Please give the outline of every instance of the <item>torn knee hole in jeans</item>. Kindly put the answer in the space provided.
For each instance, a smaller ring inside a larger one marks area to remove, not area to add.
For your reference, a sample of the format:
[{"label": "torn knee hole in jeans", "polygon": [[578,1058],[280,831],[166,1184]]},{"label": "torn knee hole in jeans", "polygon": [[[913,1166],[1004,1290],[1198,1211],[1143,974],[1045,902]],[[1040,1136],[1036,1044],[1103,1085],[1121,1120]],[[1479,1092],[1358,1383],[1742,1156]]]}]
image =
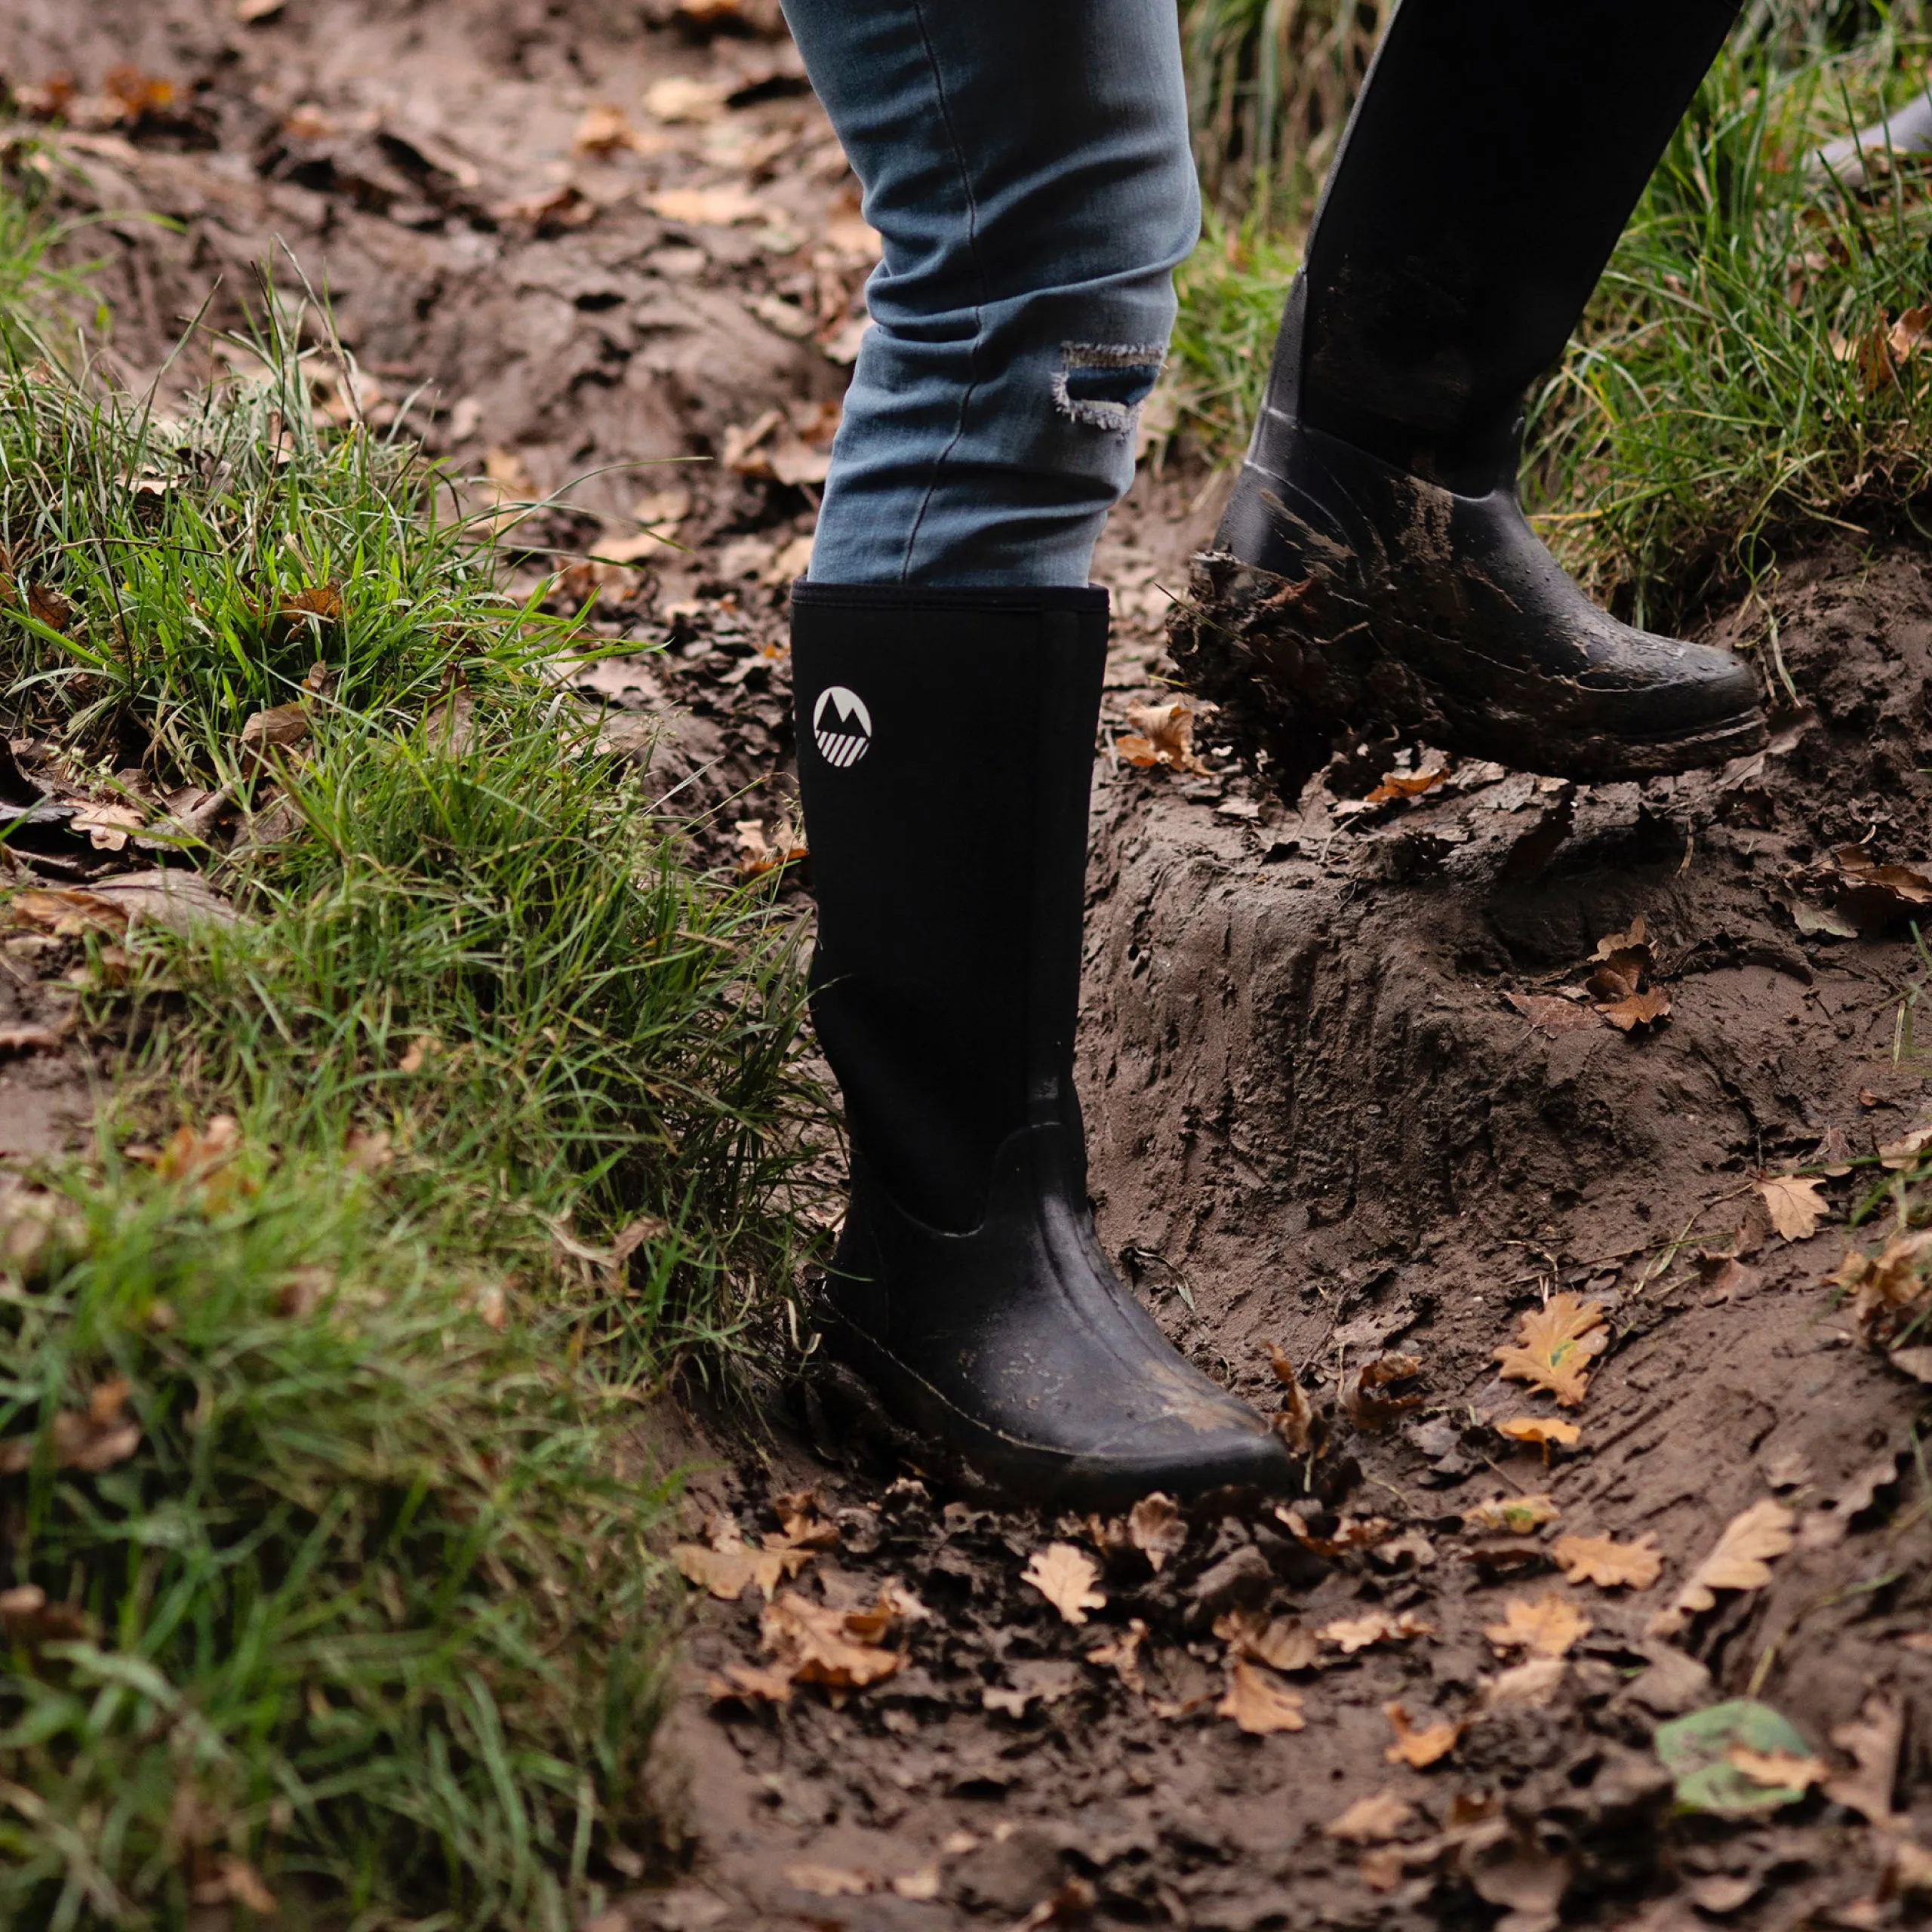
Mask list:
[{"label": "torn knee hole in jeans", "polygon": [[1103,344],[1066,343],[1061,346],[1062,367],[1052,377],[1054,402],[1060,413],[1076,423],[1117,434],[1131,432],[1139,409],[1158,378],[1166,352],[1163,343]]}]

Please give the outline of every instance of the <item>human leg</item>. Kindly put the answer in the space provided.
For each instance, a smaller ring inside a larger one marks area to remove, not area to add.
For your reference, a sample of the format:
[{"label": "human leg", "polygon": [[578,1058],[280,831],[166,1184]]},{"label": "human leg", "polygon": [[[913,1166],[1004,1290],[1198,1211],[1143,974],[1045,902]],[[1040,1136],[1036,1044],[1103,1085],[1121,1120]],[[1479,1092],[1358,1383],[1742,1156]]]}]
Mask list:
[{"label": "human leg", "polygon": [[[1086,1199],[1084,1139],[1072,1078],[1090,781],[1107,627],[1105,594],[1086,586],[1091,551],[1106,511],[1131,478],[1134,411],[1156,376],[1172,314],[1171,269],[1193,242],[1196,216],[1172,0],[998,0],[943,10],[928,0],[791,0],[790,18],[811,73],[860,177],[885,249],[815,540],[810,581],[794,589],[792,662],[801,790],[819,910],[812,1005],[820,1040],[847,1101],[854,1196],[818,1311],[825,1351],[860,1375],[900,1417],[981,1475],[1038,1502],[1115,1507],[1150,1491],[1288,1486],[1293,1465],[1262,1420],[1176,1355],[1100,1254]],[[995,721],[964,764],[946,749],[953,723],[990,710]]]},{"label": "human leg", "polygon": [[1158,373],[1174,315],[1171,271],[1193,246],[1198,222],[1173,0],[980,0],[965,8],[926,0],[789,0],[787,14],[816,87],[863,185],[865,214],[882,235],[884,257],[867,289],[875,325],[863,338],[817,528],[812,575],[820,581],[964,586],[1082,585],[1105,514],[1132,479],[1134,414]]},{"label": "human leg", "polygon": [[1289,301],[1249,456],[1220,531],[1208,598],[1240,649],[1196,634],[1182,646],[1215,695],[1256,677],[1284,734],[1384,722],[1443,748],[1582,779],[1635,777],[1719,761],[1763,742],[1754,678],[1729,654],[1617,625],[1581,595],[1524,521],[1515,494],[1524,390],[1560,354],[1662,149],[1732,20],[1734,0],[1401,0],[1346,134]]}]

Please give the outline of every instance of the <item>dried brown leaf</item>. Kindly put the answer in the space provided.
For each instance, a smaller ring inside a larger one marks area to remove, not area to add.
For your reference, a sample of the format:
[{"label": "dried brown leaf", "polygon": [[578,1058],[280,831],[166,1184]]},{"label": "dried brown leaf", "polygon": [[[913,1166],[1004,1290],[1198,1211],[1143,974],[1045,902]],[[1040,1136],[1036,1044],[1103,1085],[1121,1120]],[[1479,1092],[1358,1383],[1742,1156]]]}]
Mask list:
[{"label": "dried brown leaf", "polygon": [[1512,991],[1504,995],[1509,1004],[1534,1027],[1551,1035],[1573,1032],[1600,1030],[1604,1023],[1602,1014],[1594,1006],[1552,995],[1524,994]]},{"label": "dried brown leaf", "polygon": [[884,1647],[871,1640],[891,1618],[885,1605],[853,1612],[809,1600],[795,1591],[785,1591],[766,1607],[761,1618],[761,1641],[777,1662],[789,1669],[795,1681],[819,1683],[835,1691],[862,1688],[896,1673],[905,1661],[903,1653]]},{"label": "dried brown leaf", "polygon": [[1652,1636],[1669,1637],[1682,1631],[1693,1616],[1714,1607],[1717,1590],[1753,1590],[1770,1581],[1770,1561],[1789,1550],[1793,1540],[1794,1512],[1773,1499],[1764,1499],[1737,1515],[1727,1524],[1712,1549],[1691,1574],[1669,1605],[1652,1619],[1647,1629]]},{"label": "dried brown leaf", "polygon": [[1607,1536],[1566,1535],[1557,1540],[1552,1552],[1571,1583],[1589,1582],[1604,1588],[1649,1589],[1661,1573],[1662,1561],[1654,1534],[1647,1534],[1630,1543],[1619,1543]]},{"label": "dried brown leaf", "polygon": [[1446,1720],[1417,1728],[1404,1705],[1398,1701],[1384,1704],[1383,1711],[1395,1734],[1395,1740],[1384,1753],[1388,1762],[1406,1764],[1416,1769],[1425,1769],[1453,1752],[1462,1734],[1463,1726]]},{"label": "dried brown leaf", "polygon": [[1545,1464],[1548,1464],[1551,1446],[1574,1447],[1580,1440],[1582,1431],[1577,1425],[1556,1418],[1518,1417],[1497,1422],[1494,1426],[1498,1433],[1509,1439],[1537,1444],[1543,1450]]},{"label": "dried brown leaf", "polygon": [[1420,795],[1444,782],[1451,775],[1449,767],[1444,766],[1413,774],[1394,771],[1386,773],[1380,783],[1366,795],[1365,802],[1376,804]]},{"label": "dried brown leaf", "polygon": [[875,1881],[870,1875],[843,1868],[833,1867],[804,1860],[788,1863],[783,1872],[786,1884],[815,1896],[832,1898],[865,1897],[875,1888]]},{"label": "dried brown leaf", "polygon": [[1020,1580],[1045,1597],[1069,1624],[1084,1624],[1088,1611],[1105,1607],[1107,1596],[1097,1588],[1099,1572],[1091,1558],[1072,1545],[1056,1543],[1034,1554]]},{"label": "dried brown leaf", "polygon": [[[1850,1309],[1860,1337],[1869,1346],[1887,1347],[1904,1324],[1906,1317],[1922,1303],[1932,1278],[1932,1229],[1897,1235],[1875,1257],[1855,1249],[1848,1251],[1834,1278],[1836,1285],[1850,1291]],[[1911,1373],[1910,1363],[1900,1364]]]},{"label": "dried brown leaf", "polygon": [[1393,1792],[1384,1791],[1358,1799],[1323,1828],[1324,1836],[1359,1844],[1382,1843],[1398,1838],[1417,1817],[1414,1806]]},{"label": "dried brown leaf", "polygon": [[1592,1620],[1581,1608],[1553,1592],[1546,1592],[1535,1599],[1512,1598],[1506,1604],[1504,1621],[1484,1626],[1484,1635],[1499,1649],[1521,1648],[1549,1659],[1562,1657],[1592,1627]]},{"label": "dried brown leaf", "polygon": [[[91,1392],[85,1412],[62,1411],[54,1414],[49,1428],[54,1467],[97,1473],[127,1460],[137,1451],[143,1435],[139,1423],[123,1413],[131,1388],[125,1378],[116,1377],[97,1386]],[[32,1467],[38,1450],[38,1437],[29,1435],[0,1440],[0,1475],[19,1474]]]},{"label": "dried brown leaf", "polygon": [[1217,1708],[1217,1715],[1231,1718],[1242,1731],[1257,1735],[1303,1730],[1306,1723],[1300,1694],[1282,1683],[1269,1672],[1238,1656],[1230,1666],[1226,1694]]},{"label": "dried brown leaf", "polygon": [[1898,1700],[1881,1691],[1869,1695],[1857,1718],[1833,1728],[1831,1741],[1853,1758],[1855,1769],[1826,1779],[1824,1792],[1832,1800],[1857,1812],[1875,1826],[1886,1826],[1894,1816],[1893,1802],[1904,1734],[1904,1706]]},{"label": "dried brown leaf", "polygon": [[49,629],[66,634],[72,622],[72,605],[61,593],[50,585],[36,582],[28,584],[26,594],[27,609],[32,617]]},{"label": "dried brown leaf", "polygon": [[1819,1197],[1824,1183],[1822,1179],[1789,1175],[1763,1175],[1758,1179],[1755,1186],[1766,1207],[1774,1232],[1786,1241],[1801,1241],[1811,1238],[1829,1211],[1829,1204]]},{"label": "dried brown leaf", "polygon": [[1642,952],[1646,966],[1650,963],[1646,916],[1640,914],[1633,918],[1629,929],[1601,937],[1591,958],[1599,962],[1614,960],[1620,955]]},{"label": "dried brown leaf", "polygon": [[1409,1610],[1395,1614],[1380,1609],[1371,1609],[1359,1617],[1334,1620],[1321,1628],[1321,1637],[1338,1645],[1346,1655],[1379,1643],[1407,1641],[1417,1636],[1434,1634],[1435,1626]]},{"label": "dried brown leaf", "polygon": [[1543,1308],[1525,1312],[1520,1319],[1518,1342],[1498,1350],[1496,1358],[1503,1378],[1526,1382],[1548,1391],[1561,1407],[1579,1407],[1588,1391],[1587,1364],[1609,1345],[1602,1308],[1567,1292],[1555,1295]]},{"label": "dried brown leaf", "polygon": [[781,1578],[795,1575],[810,1558],[810,1552],[783,1549],[761,1549],[738,1540],[724,1547],[682,1544],[672,1547],[672,1558],[687,1580],[722,1601],[738,1601],[746,1586],[754,1584],[768,1599],[773,1595]]},{"label": "dried brown leaf", "polygon": [[1175,1500],[1157,1491],[1139,1500],[1128,1512],[1126,1524],[1128,1541],[1145,1556],[1151,1568],[1158,1574],[1168,1559],[1179,1555],[1186,1540],[1187,1525]]},{"label": "dried brown leaf", "polygon": [[1500,1496],[1476,1505],[1463,1515],[1464,1526],[1480,1534],[1503,1534],[1529,1536],[1558,1518],[1561,1511],[1549,1496],[1540,1494],[1527,1496]]},{"label": "dried brown leaf", "polygon": [[1131,1620],[1127,1631],[1117,1638],[1085,1652],[1085,1660],[1097,1667],[1112,1669],[1124,1686],[1137,1694],[1143,1693],[1146,1687],[1139,1668],[1140,1648],[1148,1636],[1148,1626],[1143,1620],[1136,1618]]},{"label": "dried brown leaf", "polygon": [[1380,1432],[1401,1416],[1420,1407],[1423,1398],[1418,1394],[1395,1395],[1381,1392],[1398,1383],[1412,1380],[1420,1374],[1422,1364],[1416,1357],[1405,1355],[1384,1355],[1369,1361],[1345,1377],[1340,1392],[1343,1407],[1352,1426],[1364,1433]]},{"label": "dried brown leaf", "polygon": [[1140,768],[1164,767],[1183,774],[1201,774],[1211,769],[1193,750],[1192,736],[1195,713],[1186,703],[1175,702],[1161,705],[1129,704],[1124,714],[1129,731],[1114,741],[1115,754],[1126,762]]},{"label": "dried brown leaf", "polygon": [[1315,1414],[1312,1403],[1300,1382],[1292,1361],[1276,1345],[1268,1344],[1272,1370],[1284,1390],[1282,1409],[1274,1419],[1273,1426],[1297,1453],[1306,1454],[1312,1447]]},{"label": "dried brown leaf", "polygon": [[1247,1656],[1287,1674],[1316,1668],[1319,1660],[1319,1643],[1315,1634],[1291,1619],[1270,1619],[1261,1613],[1237,1609],[1224,1614],[1213,1624],[1214,1634],[1238,1654]]},{"label": "dried brown leaf", "polygon": [[775,211],[771,206],[741,186],[728,185],[724,186],[664,189],[644,198],[645,207],[664,220],[690,225],[725,226],[768,218]]},{"label": "dried brown leaf", "polygon": [[1669,1016],[1672,1008],[1668,993],[1654,988],[1642,992],[1632,992],[1600,1004],[1597,1009],[1605,1022],[1627,1033],[1638,1027],[1654,1025]]}]

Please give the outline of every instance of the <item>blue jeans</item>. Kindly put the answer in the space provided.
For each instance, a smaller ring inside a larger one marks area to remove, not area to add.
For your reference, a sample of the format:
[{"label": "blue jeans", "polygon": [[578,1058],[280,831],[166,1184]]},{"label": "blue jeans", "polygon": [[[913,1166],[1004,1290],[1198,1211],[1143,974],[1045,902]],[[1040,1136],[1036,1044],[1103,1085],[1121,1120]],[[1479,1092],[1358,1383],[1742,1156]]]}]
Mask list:
[{"label": "blue jeans", "polygon": [[864,214],[883,237],[883,258],[866,291],[874,325],[863,338],[821,509],[810,574],[817,582],[961,586],[1083,585],[1106,514],[1132,481],[1137,412],[1158,375],[1175,312],[1171,273],[1192,248],[1199,229],[1174,0],[783,0],[812,81],[864,188]]}]

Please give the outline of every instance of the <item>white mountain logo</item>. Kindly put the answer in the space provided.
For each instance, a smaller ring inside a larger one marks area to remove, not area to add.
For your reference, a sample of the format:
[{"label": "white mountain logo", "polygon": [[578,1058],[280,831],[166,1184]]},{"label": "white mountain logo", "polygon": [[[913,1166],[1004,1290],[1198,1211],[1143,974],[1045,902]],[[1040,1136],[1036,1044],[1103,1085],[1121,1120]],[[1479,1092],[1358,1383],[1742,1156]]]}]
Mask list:
[{"label": "white mountain logo", "polygon": [[872,726],[868,707],[856,693],[842,685],[832,685],[820,693],[813,712],[814,734],[817,748],[827,762],[836,768],[848,768],[863,758],[871,744]]}]

